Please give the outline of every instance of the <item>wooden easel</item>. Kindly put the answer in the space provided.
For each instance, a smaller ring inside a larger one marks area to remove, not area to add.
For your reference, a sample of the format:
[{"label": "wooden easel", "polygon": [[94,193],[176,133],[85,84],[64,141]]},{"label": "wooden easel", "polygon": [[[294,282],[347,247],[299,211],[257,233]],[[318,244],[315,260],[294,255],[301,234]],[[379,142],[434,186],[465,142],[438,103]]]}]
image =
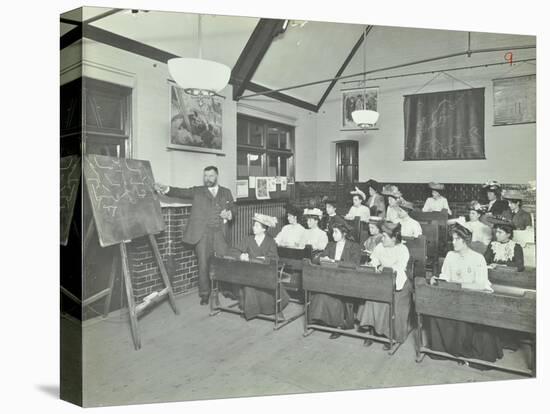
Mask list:
[{"label": "wooden easel", "polygon": [[141,303],[136,305],[134,300],[132,284],[126,244],[131,241],[126,241],[119,244],[124,281],[128,304],[132,335],[136,351],[141,348],[141,343],[138,325],[138,319],[141,313],[154,304],[159,302],[167,295],[171,306],[175,314],[179,314],[178,310],[175,303],[175,299],[170,280],[167,273],[154,235],[149,234],[148,238],[151,246],[165,286],[156,296],[150,298],[146,297]]},{"label": "wooden easel", "polygon": [[[103,298],[105,298],[103,318],[107,317],[109,312],[111,301],[113,288],[116,274],[117,262],[117,257],[115,256],[112,263],[108,283],[108,287],[96,293],[89,297],[82,300],[78,297],[62,286],[60,286],[61,293],[62,293],[69,298],[82,307],[86,307],[94,303]],[[84,242],[83,250],[85,253],[95,231],[95,228],[93,220],[90,221]]]}]

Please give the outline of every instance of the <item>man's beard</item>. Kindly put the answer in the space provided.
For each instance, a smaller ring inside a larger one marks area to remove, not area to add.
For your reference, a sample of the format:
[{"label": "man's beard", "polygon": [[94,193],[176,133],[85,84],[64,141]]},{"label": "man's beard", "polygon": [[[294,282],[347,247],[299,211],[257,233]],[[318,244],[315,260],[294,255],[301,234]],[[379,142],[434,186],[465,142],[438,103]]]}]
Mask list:
[{"label": "man's beard", "polygon": [[205,185],[208,187],[214,187],[217,183],[218,182],[205,181]]}]

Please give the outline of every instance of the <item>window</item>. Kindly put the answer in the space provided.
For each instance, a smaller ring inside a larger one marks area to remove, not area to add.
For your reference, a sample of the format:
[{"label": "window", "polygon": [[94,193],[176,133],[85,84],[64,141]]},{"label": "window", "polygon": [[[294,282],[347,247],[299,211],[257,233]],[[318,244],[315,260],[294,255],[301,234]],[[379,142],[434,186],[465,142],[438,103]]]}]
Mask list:
[{"label": "window", "polygon": [[237,178],[242,179],[251,176],[281,176],[288,177],[292,182],[294,178],[294,127],[244,115],[239,114],[237,118]]}]

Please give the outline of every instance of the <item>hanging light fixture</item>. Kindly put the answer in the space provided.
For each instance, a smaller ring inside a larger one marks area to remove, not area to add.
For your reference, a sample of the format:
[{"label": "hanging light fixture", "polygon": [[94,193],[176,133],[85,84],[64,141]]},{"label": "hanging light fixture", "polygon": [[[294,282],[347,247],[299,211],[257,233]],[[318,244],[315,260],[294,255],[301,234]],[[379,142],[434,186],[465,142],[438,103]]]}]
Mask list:
[{"label": "hanging light fixture", "polygon": [[366,90],[366,45],[367,29],[365,26],[365,31],[363,37],[363,79],[361,83],[363,90],[363,109],[353,111],[351,115],[352,115],[353,122],[366,131],[366,129],[375,125],[379,117],[379,113],[375,111],[367,109]]},{"label": "hanging light fixture", "polygon": [[202,59],[202,35],[201,16],[199,13],[198,18],[198,41],[199,45],[198,58],[174,58],[167,61],[170,74],[175,81],[187,94],[201,98],[214,96],[226,87],[229,81],[231,71],[229,67],[223,64],[213,61]]}]

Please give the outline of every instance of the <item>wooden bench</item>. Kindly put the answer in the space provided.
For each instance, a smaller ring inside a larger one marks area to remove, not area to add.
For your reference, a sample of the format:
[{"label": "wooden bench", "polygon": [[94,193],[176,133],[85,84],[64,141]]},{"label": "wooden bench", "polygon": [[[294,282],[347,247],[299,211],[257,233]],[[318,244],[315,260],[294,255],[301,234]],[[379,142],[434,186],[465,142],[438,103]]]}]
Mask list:
[{"label": "wooden bench", "polygon": [[278,260],[259,260],[241,261],[232,257],[227,256],[221,257],[214,256],[211,261],[210,268],[210,273],[212,288],[212,293],[210,297],[210,315],[213,316],[223,311],[232,313],[243,314],[241,310],[235,309],[239,303],[238,301],[226,307],[220,306],[219,297],[218,282],[225,282],[237,285],[269,290],[274,291],[276,308],[274,315],[259,315],[258,318],[273,321],[275,331],[295,320],[305,313],[303,311],[295,315],[288,319],[281,318],[281,289],[284,289],[282,281],[282,273],[279,269]]},{"label": "wooden bench", "polygon": [[[395,291],[395,272],[385,267],[381,273],[376,273],[373,268],[361,266],[355,267],[348,267],[333,263],[315,265],[306,259],[303,265],[303,285],[305,296],[304,336],[308,336],[315,330],[340,333],[344,335],[388,343],[391,347],[389,352],[392,356],[401,345],[393,339],[393,321],[395,317],[394,295]],[[385,338],[351,330],[347,330],[310,323],[309,318],[309,308],[311,304],[311,293],[322,293],[377,302],[386,303],[390,306],[389,331],[391,337]]]},{"label": "wooden bench", "polygon": [[368,236],[368,225],[369,223],[361,221],[359,216],[357,216],[352,220],[345,219],[346,223],[352,228],[351,234],[356,242],[362,245]]},{"label": "wooden bench", "polygon": [[494,269],[488,269],[488,276],[491,284],[515,287],[525,289],[536,290],[536,268],[525,268],[524,272],[519,272],[513,267],[498,266]]},{"label": "wooden bench", "polygon": [[410,264],[409,269],[414,277],[419,277],[426,278],[426,266],[428,254],[427,245],[427,239],[425,235],[421,235],[417,238],[403,237],[403,242],[409,251],[410,257]]},{"label": "wooden bench", "polygon": [[[306,245],[304,249],[299,249],[284,247],[278,247],[279,263],[280,270],[282,272],[282,282],[287,290],[298,293],[303,291],[302,286],[302,264],[304,259],[312,259],[312,249],[311,245]],[[290,301],[296,301],[292,297]]]},{"label": "wooden bench", "polygon": [[421,224],[434,224],[438,227],[437,236],[437,250],[438,256],[445,256],[448,249],[448,226],[447,222],[449,218],[449,216],[446,210],[439,212],[433,212],[411,211],[410,216]]},{"label": "wooden bench", "polygon": [[426,254],[427,260],[426,265],[429,265],[433,275],[438,275],[440,267],[439,262],[439,248],[438,244],[439,236],[439,226],[434,223],[420,223],[422,230],[423,235],[426,239]]},{"label": "wooden bench", "polygon": [[421,362],[426,354],[432,354],[456,360],[464,361],[525,375],[535,375],[535,339],[530,343],[532,347],[530,368],[522,369],[508,367],[481,360],[460,357],[444,352],[432,350],[423,344],[422,325],[422,317],[427,316],[444,318],[526,333],[535,337],[536,331],[536,303],[535,292],[527,290],[513,295],[463,289],[456,283],[441,282],[436,286],[432,286],[425,279],[417,278],[415,282],[415,305],[418,321],[416,348],[416,361]]}]

